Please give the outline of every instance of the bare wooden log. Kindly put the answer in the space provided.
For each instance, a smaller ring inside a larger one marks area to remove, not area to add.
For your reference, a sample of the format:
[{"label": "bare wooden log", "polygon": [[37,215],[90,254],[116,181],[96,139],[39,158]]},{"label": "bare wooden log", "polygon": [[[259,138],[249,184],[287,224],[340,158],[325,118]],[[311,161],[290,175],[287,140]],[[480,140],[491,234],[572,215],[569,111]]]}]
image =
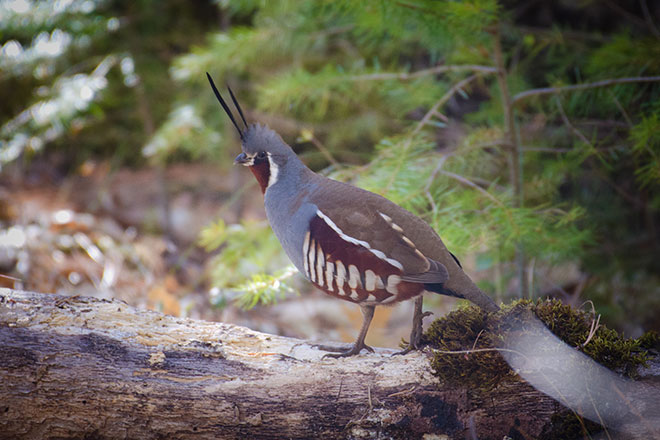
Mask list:
[{"label": "bare wooden log", "polygon": [[321,359],[324,354],[305,341],[259,333],[239,326],[171,317],[152,311],[138,310],[118,301],[42,294],[0,289],[0,438],[36,439],[49,438],[120,438],[141,439],[164,438],[421,438],[429,433],[441,438],[467,438],[536,437],[549,423],[551,415],[560,411],[562,406],[522,382],[510,383],[486,392],[440,386],[430,372],[427,354],[417,352],[402,356],[391,356],[392,350],[379,349],[374,353],[343,359]]}]

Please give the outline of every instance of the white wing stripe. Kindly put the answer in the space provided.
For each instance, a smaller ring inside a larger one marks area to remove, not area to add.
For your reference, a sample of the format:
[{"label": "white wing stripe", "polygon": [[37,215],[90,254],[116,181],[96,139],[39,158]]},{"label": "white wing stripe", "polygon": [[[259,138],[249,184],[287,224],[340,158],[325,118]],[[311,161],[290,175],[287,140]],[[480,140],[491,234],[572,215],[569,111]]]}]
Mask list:
[{"label": "white wing stripe", "polygon": [[308,278],[310,277],[309,266],[308,253],[309,251],[310,233],[308,230],[305,235],[305,237],[303,245],[303,256],[304,270],[305,274]]},{"label": "white wing stripe", "polygon": [[335,263],[337,271],[336,280],[338,291],[338,293],[342,296],[346,295],[343,288],[345,281],[346,269],[341,260],[337,260]]},{"label": "white wing stripe", "polygon": [[322,287],[324,286],[324,265],[325,259],[324,254],[319,243],[317,241],[317,255],[316,260],[317,262],[316,267],[318,284]]},{"label": "white wing stripe", "polygon": [[315,262],[315,251],[316,247],[315,240],[312,239],[310,244],[309,255],[310,280],[314,282],[316,281]]},{"label": "white wing stripe", "polygon": [[374,255],[401,270],[403,270],[402,264],[398,261],[394,259],[387,257],[383,252],[376,249],[372,249],[368,242],[356,239],[347,235],[328,217],[320,210],[317,210],[317,215],[322,219],[344,240],[353,244],[359,245],[364,247],[374,254]]},{"label": "white wing stripe", "polygon": [[334,290],[333,285],[334,269],[334,265],[331,261],[327,261],[326,264],[326,270],[325,272],[327,287],[329,291],[333,291]]}]

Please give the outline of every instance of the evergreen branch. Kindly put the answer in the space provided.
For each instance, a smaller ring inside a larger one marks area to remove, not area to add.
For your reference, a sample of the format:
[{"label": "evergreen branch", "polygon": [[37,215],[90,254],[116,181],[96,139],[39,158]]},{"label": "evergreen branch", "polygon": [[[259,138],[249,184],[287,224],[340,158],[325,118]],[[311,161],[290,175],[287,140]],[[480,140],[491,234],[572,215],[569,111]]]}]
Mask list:
[{"label": "evergreen branch", "polygon": [[399,80],[410,80],[429,75],[451,72],[469,71],[483,73],[496,73],[497,69],[494,67],[478,65],[442,65],[420,70],[413,72],[402,72],[398,73],[394,72],[389,72],[369,74],[348,76],[348,79],[352,81],[381,80],[388,80],[392,79]]},{"label": "evergreen branch", "polygon": [[457,83],[448,90],[433,106],[425,115],[420,121],[416,127],[411,134],[413,136],[417,134],[431,119],[435,114],[438,114],[438,109],[443,105],[456,93],[468,84],[474,80],[479,77],[479,74],[474,74],[469,77],[462,80]]},{"label": "evergreen branch", "polygon": [[437,171],[441,174],[451,178],[465,185],[475,189],[500,206],[504,208],[508,211],[507,207],[498,199],[483,188],[478,185],[470,180],[464,177],[454,173],[440,169]]},{"label": "evergreen branch", "polygon": [[326,160],[327,160],[338,170],[342,168],[342,165],[334,158],[330,152],[316,136],[309,129],[308,132],[304,138],[310,142],[319,150]]},{"label": "evergreen branch", "polygon": [[580,139],[583,143],[590,146],[594,151],[595,149],[593,144],[588,140],[584,134],[571,123],[566,114],[559,98],[555,97],[556,102],[561,118],[564,123],[574,135]]},{"label": "evergreen branch", "polygon": [[523,100],[533,96],[556,94],[573,91],[604,87],[620,84],[651,82],[655,82],[660,81],[660,76],[651,76],[649,77],[631,77],[610,79],[589,83],[558,87],[551,87],[528,90],[517,94],[514,96],[512,102],[514,106]]},{"label": "evergreen branch", "polygon": [[[523,204],[523,169],[521,165],[523,158],[520,143],[518,142],[515,123],[515,114],[514,109],[515,105],[508,87],[508,81],[506,68],[501,43],[501,33],[499,27],[493,38],[493,55],[495,63],[498,69],[497,78],[502,99],[502,108],[504,116],[505,134],[505,141],[509,148],[510,152],[508,159],[510,179],[513,190],[513,208],[521,208]],[[529,292],[525,268],[526,264],[525,253],[519,240],[515,247],[515,255],[519,284],[519,290],[521,298],[527,298]]]},{"label": "evergreen branch", "polygon": [[[438,109],[443,105],[456,93],[479,76],[479,74],[475,74],[460,81],[450,88],[433,106],[419,122],[415,128],[410,134],[406,142],[403,146],[402,150],[406,152],[411,145],[413,139],[430,120],[434,115],[438,114]],[[403,161],[400,160],[388,183],[385,187],[385,194],[390,189],[403,165]],[[405,155],[401,155],[402,159]]]},{"label": "evergreen branch", "polygon": [[427,181],[424,189],[424,193],[432,208],[433,215],[437,213],[437,205],[433,199],[432,194],[431,196],[430,189],[431,185],[437,176],[444,164],[448,156],[442,155],[438,163]]}]

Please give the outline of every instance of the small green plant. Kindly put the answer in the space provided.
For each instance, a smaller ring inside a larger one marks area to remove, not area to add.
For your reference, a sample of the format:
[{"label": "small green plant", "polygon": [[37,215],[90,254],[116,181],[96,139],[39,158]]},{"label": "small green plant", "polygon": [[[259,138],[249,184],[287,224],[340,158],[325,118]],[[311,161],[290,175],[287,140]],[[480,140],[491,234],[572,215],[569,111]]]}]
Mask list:
[{"label": "small green plant", "polygon": [[251,308],[259,304],[271,304],[293,291],[289,283],[292,276],[297,273],[296,269],[289,265],[279,243],[266,222],[245,221],[239,224],[228,225],[222,220],[217,220],[202,231],[199,242],[207,251],[217,251],[211,262],[211,278],[214,295],[213,301],[217,305],[223,305],[229,301],[236,301],[242,308]]}]

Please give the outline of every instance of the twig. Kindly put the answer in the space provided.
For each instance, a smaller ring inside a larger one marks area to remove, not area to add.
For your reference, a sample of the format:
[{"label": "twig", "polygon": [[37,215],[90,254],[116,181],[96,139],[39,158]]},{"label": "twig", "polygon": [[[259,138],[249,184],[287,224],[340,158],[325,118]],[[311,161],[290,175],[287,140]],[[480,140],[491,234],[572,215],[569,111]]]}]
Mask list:
[{"label": "twig", "polygon": [[652,17],[648,8],[647,1],[645,0],[640,0],[642,10],[647,26],[652,34],[657,38],[660,38],[660,32],[653,21]]},{"label": "twig", "polygon": [[610,94],[617,107],[621,113],[625,120],[628,128],[631,129],[634,125],[632,121],[624,108],[616,96],[610,90]]},{"label": "twig", "polygon": [[370,413],[373,409],[372,399],[371,392],[371,387],[369,383],[368,386],[368,395],[369,411]]},{"label": "twig", "polygon": [[412,72],[388,72],[349,76],[347,79],[354,81],[383,80],[388,80],[392,79],[401,80],[409,80],[425,76],[449,72],[469,71],[483,73],[496,73],[497,69],[494,67],[478,65],[440,65],[437,66]]},{"label": "twig", "polygon": [[570,148],[561,148],[539,147],[523,147],[521,151],[538,152],[559,153],[564,153],[571,152],[574,150]]},{"label": "twig", "polygon": [[[479,76],[479,74],[475,74],[457,83],[448,90],[432,107],[419,122],[413,131],[408,136],[407,142],[403,145],[402,150],[405,151],[409,148],[415,135],[419,133],[424,126],[429,122],[433,115],[437,113],[439,108],[447,102],[454,94]],[[396,169],[392,174],[392,176],[386,186],[384,192],[387,193],[394,182],[396,177],[397,176],[402,165],[401,161]]]},{"label": "twig", "polygon": [[487,191],[467,178],[451,172],[442,170],[439,170],[439,174],[440,173],[446,176],[454,179],[462,183],[467,186],[471,187],[479,191],[500,206],[505,207],[505,205],[499,200]]},{"label": "twig", "polygon": [[426,183],[424,190],[425,195],[431,205],[434,215],[437,211],[437,206],[430,192],[430,186],[437,176],[445,162],[447,158],[447,156],[442,155],[435,168],[429,177]]},{"label": "twig", "polygon": [[657,433],[657,427],[651,426],[646,418],[640,412],[638,407],[632,403],[628,397],[623,393],[621,391],[615,382],[611,381],[610,385],[617,395],[624,401],[626,405],[634,415],[638,417],[640,421],[645,427],[649,433],[653,435]]},{"label": "twig", "polygon": [[591,300],[587,300],[579,307],[582,308],[586,304],[591,304],[592,314],[592,321],[591,325],[590,330],[584,343],[580,344],[578,348],[584,348],[593,338],[600,325],[599,323],[601,315],[600,314],[596,315],[596,312],[594,304]]},{"label": "twig", "polygon": [[[501,43],[501,37],[499,26],[493,37],[493,55],[495,63],[498,69],[497,78],[502,98],[502,109],[504,114],[505,136],[505,141],[509,148],[509,162],[510,180],[513,190],[513,208],[519,208],[523,206],[523,169],[522,165],[523,159],[519,141],[518,141],[515,122],[514,104],[508,86],[507,73]],[[526,263],[526,259],[524,250],[520,241],[515,243],[515,257],[520,298],[528,298],[527,284],[526,277],[527,273],[525,269]]]},{"label": "twig", "polygon": [[416,127],[411,134],[413,136],[417,134],[423,127],[425,125],[429,122],[433,115],[437,113],[439,108],[443,105],[456,93],[468,84],[478,78],[480,74],[474,74],[460,81],[450,88],[433,106],[425,115],[420,121]]},{"label": "twig", "polygon": [[479,339],[482,334],[485,330],[486,329],[482,329],[478,334],[477,337],[476,337],[472,347],[472,350],[474,350]]},{"label": "twig", "polygon": [[341,169],[342,167],[340,163],[335,159],[329,151],[319,140],[313,133],[309,133],[312,135],[307,138],[322,154],[336,169]]},{"label": "twig", "polygon": [[432,349],[433,353],[448,354],[467,354],[489,352],[504,352],[511,353],[522,356],[526,358],[528,357],[525,354],[519,351],[510,349],[502,348],[484,348],[480,349],[458,350],[442,350]]},{"label": "twig", "polygon": [[533,285],[534,287],[534,277],[535,269],[536,257],[532,258],[529,264],[528,271],[527,275],[528,287],[527,291],[529,292],[531,297],[532,292],[534,292]]},{"label": "twig", "polygon": [[401,396],[403,395],[407,395],[411,394],[417,389],[417,385],[414,386],[410,388],[410,389],[390,394],[387,396],[388,398]]},{"label": "twig", "polygon": [[572,125],[566,114],[560,101],[559,97],[555,97],[556,103],[562,119],[565,125],[569,128],[572,133],[576,136],[584,143],[589,146],[593,149],[595,149],[593,144],[586,138],[583,133]]},{"label": "twig", "polygon": [[651,76],[649,77],[631,77],[610,79],[589,83],[558,87],[552,87],[533,89],[516,94],[513,98],[512,102],[514,106],[520,102],[530,97],[543,95],[556,94],[573,91],[604,87],[619,84],[654,82],[660,81],[660,76]]},{"label": "twig", "polygon": [[608,440],[612,440],[612,437],[611,437],[607,427],[608,424],[604,421],[598,409],[598,407],[593,399],[593,395],[589,387],[589,381],[585,381],[584,383],[589,399],[598,419],[599,424],[603,427],[606,436]]},{"label": "twig", "polygon": [[617,4],[617,2],[606,0],[604,3],[608,6],[634,23],[638,26],[643,27],[648,23],[641,19],[637,16],[631,13]]},{"label": "twig", "polygon": [[22,279],[7,275],[1,274],[0,273],[0,278],[11,279],[9,280],[21,282],[23,281]]}]

